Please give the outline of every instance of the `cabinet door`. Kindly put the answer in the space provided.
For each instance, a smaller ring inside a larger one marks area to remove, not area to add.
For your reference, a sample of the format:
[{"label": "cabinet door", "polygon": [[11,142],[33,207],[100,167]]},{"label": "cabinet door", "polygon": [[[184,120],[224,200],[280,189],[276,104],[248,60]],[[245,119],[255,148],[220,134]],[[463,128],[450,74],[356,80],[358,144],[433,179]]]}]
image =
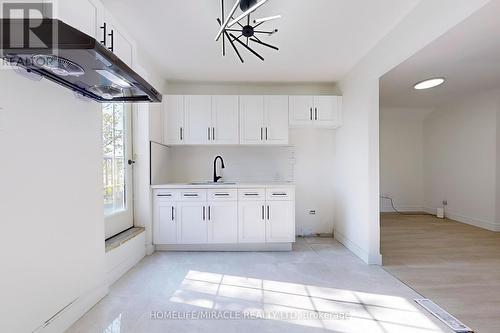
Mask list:
[{"label": "cabinet door", "polygon": [[184,96],[177,96],[169,95],[167,96],[163,96],[163,119],[164,123],[163,128],[164,133],[163,135],[164,141],[163,143],[167,145],[181,144],[184,143],[185,137],[185,128],[184,124],[185,120],[184,105]]},{"label": "cabinet door", "polygon": [[100,25],[98,21],[98,12],[103,9],[92,1],[86,0],[75,0],[69,1],[65,0],[53,1],[44,0],[44,4],[53,4],[53,17],[61,20],[65,23],[100,41],[103,33],[97,30]]},{"label": "cabinet door", "polygon": [[130,67],[132,67],[132,49],[133,51],[132,43],[129,39],[125,34],[123,28],[120,27],[115,19],[107,11],[105,17],[107,34],[106,47],[110,50],[126,64]]},{"label": "cabinet door", "polygon": [[239,144],[239,103],[238,96],[212,96],[212,138],[211,142],[217,144]]},{"label": "cabinet door", "polygon": [[207,144],[211,141],[212,133],[211,129],[212,125],[211,118],[211,96],[185,96],[186,124],[186,144]]},{"label": "cabinet door", "polygon": [[266,232],[265,207],[265,202],[261,201],[240,201],[238,204],[239,208],[238,221],[238,243],[264,243],[266,239]]},{"label": "cabinet door", "polygon": [[265,139],[268,144],[288,144],[289,136],[289,113],[288,96],[265,96],[264,99],[265,121],[265,127],[264,131]]},{"label": "cabinet door", "polygon": [[307,126],[312,124],[313,120],[313,97],[309,96],[289,96],[289,108],[290,126],[294,127]]},{"label": "cabinet door", "polygon": [[334,128],[339,126],[339,98],[336,96],[314,96],[314,116],[315,124],[318,126]]},{"label": "cabinet door", "polygon": [[294,201],[272,201],[267,203],[266,210],[267,227],[266,225],[266,242],[295,242],[295,222]]},{"label": "cabinet door", "polygon": [[263,96],[240,96],[240,144],[264,144],[264,100]]},{"label": "cabinet door", "polygon": [[154,244],[177,244],[177,227],[176,210],[175,203],[163,203],[157,203],[155,212],[154,221]]},{"label": "cabinet door", "polygon": [[207,210],[204,202],[180,202],[178,205],[178,219],[177,238],[179,244],[198,244],[207,242]]},{"label": "cabinet door", "polygon": [[238,207],[236,201],[230,202],[208,202],[208,242],[220,244],[227,243],[237,243],[238,237]]}]

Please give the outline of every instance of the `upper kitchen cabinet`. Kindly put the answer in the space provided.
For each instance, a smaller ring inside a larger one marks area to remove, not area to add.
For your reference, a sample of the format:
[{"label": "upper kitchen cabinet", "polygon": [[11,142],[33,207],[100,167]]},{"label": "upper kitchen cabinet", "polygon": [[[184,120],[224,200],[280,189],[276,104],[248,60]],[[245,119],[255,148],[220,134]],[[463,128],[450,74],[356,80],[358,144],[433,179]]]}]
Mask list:
[{"label": "upper kitchen cabinet", "polygon": [[212,139],[211,143],[218,144],[239,144],[239,100],[238,96],[212,96]]},{"label": "upper kitchen cabinet", "polygon": [[342,97],[338,96],[290,96],[289,101],[290,127],[297,127],[312,126],[326,128],[338,128],[341,124]]},{"label": "upper kitchen cabinet", "polygon": [[163,122],[163,143],[166,145],[176,145],[185,143],[185,119],[184,96],[172,95],[164,95],[162,104]]},{"label": "upper kitchen cabinet", "polygon": [[133,46],[131,40],[127,35],[125,31],[111,15],[107,11],[101,27],[102,35],[106,37],[101,41],[105,47],[106,47],[112,52],[126,64],[130,67],[132,67],[132,62]]},{"label": "upper kitchen cabinet", "polygon": [[[55,1],[44,1],[45,9],[45,14],[50,14],[54,17],[100,41],[102,37],[99,28],[101,24],[101,20],[103,19],[103,8],[100,2],[89,0],[74,0],[70,1],[64,0],[59,0]],[[52,3],[52,13],[50,13],[49,7]]]},{"label": "upper kitchen cabinet", "polygon": [[164,107],[163,111],[164,127],[164,139],[163,143],[167,145],[179,145],[183,144],[194,145],[204,145],[209,144],[213,145],[238,144],[239,142],[238,117],[239,113],[238,96],[205,96],[201,95],[183,96],[170,96],[164,96]]},{"label": "upper kitchen cabinet", "polygon": [[210,143],[214,131],[212,125],[212,96],[201,96],[184,96],[186,123],[186,143],[195,145],[206,144]]},{"label": "upper kitchen cabinet", "polygon": [[267,144],[284,145],[288,144],[288,96],[240,96],[240,144],[247,144],[254,145]]}]

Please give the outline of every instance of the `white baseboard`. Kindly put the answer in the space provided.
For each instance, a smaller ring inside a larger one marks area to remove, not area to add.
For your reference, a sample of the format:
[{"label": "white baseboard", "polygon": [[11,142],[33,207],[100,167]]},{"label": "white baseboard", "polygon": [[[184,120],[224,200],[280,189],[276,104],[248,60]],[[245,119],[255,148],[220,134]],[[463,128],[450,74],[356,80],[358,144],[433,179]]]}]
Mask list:
[{"label": "white baseboard", "polygon": [[335,239],[339,241],[342,244],[349,250],[361,259],[366,263],[372,265],[382,265],[382,256],[380,253],[376,254],[371,254],[365,251],[359,246],[344,235],[336,230],[335,229],[334,235]]},{"label": "white baseboard", "polygon": [[56,333],[65,332],[69,327],[86,313],[108,293],[108,284],[103,284],[99,286],[79,297],[76,301],[61,312],[50,321],[47,326],[43,326],[35,330],[33,333]]},{"label": "white baseboard", "polygon": [[[452,211],[446,210],[445,213],[446,218],[459,222],[467,224],[488,230],[496,232],[500,232],[500,225],[492,222],[472,217],[463,215]],[[432,208],[426,207],[425,211],[432,214],[436,214],[436,208]]]},{"label": "white baseboard", "polygon": [[[396,206],[396,209],[401,212],[422,212],[426,209],[422,206],[416,205],[405,205],[401,206]],[[382,205],[384,206],[380,206],[380,212],[383,213],[388,213],[395,212],[392,206]]]},{"label": "white baseboard", "polygon": [[161,245],[156,245],[156,250],[161,251],[232,251],[238,251],[242,252],[249,251],[292,251],[292,243],[268,243],[248,244],[244,244],[240,243],[238,244],[183,244]]}]

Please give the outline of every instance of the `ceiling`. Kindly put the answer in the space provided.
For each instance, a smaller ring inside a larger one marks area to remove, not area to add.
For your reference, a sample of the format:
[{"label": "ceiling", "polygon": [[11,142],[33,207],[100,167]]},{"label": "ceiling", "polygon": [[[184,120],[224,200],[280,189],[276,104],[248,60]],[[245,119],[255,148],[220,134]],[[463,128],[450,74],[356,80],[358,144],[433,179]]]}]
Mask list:
[{"label": "ceiling", "polygon": [[[280,47],[278,52],[259,45],[254,48],[266,58],[264,63],[240,47],[246,64],[241,64],[229,45],[226,58],[222,58],[220,42],[215,42],[214,38],[218,30],[216,19],[220,14],[220,0],[103,0],[107,7],[121,22],[134,22],[129,32],[141,48],[144,48],[166,79],[172,81],[223,81],[284,82],[334,82],[346,75],[353,66],[417,4],[419,0],[271,0],[255,12],[256,18],[281,14],[283,19],[264,23],[262,27],[280,29],[276,35],[262,37],[263,41]],[[225,0],[225,7],[228,12],[235,0]]]},{"label": "ceiling", "polygon": [[[429,108],[432,109],[462,96],[485,90],[500,88],[500,1],[492,1],[484,7],[446,33],[438,39],[382,77],[380,84],[380,103],[382,107]],[[417,91],[412,88],[415,83],[431,77],[446,77],[446,83],[436,88]]]}]

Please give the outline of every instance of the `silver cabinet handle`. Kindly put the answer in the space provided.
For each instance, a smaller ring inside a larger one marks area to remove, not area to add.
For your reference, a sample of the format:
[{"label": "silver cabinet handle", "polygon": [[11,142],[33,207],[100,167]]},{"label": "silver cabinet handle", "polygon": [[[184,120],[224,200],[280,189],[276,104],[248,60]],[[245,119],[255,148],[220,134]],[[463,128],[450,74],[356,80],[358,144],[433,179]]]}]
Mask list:
[{"label": "silver cabinet handle", "polygon": [[276,193],[272,193],[272,196],[285,196],[288,194],[286,193],[278,193],[274,192]]},{"label": "silver cabinet handle", "polygon": [[248,196],[257,196],[260,194],[256,193],[246,193],[243,195]]},{"label": "silver cabinet handle", "polygon": [[203,206],[203,221],[207,220],[206,219],[205,212],[206,208],[207,207]]},{"label": "silver cabinet handle", "polygon": [[313,111],[311,106],[310,111],[310,120],[313,120]]},{"label": "silver cabinet handle", "polygon": [[208,127],[208,140],[210,141],[211,140],[210,127]]},{"label": "silver cabinet handle", "polygon": [[318,120],[318,111],[316,107],[315,108],[315,120]]},{"label": "silver cabinet handle", "polygon": [[263,128],[262,126],[260,130],[262,131],[260,131],[261,141],[263,140]]},{"label": "silver cabinet handle", "polygon": [[212,140],[215,140],[215,127],[212,127]]},{"label": "silver cabinet handle", "polygon": [[169,194],[158,194],[157,197],[170,197],[173,195]]},{"label": "silver cabinet handle", "polygon": [[211,218],[211,206],[208,206],[208,219],[210,222]]},{"label": "silver cabinet handle", "polygon": [[267,219],[269,222],[270,218],[270,207],[268,204],[267,209]]},{"label": "silver cabinet handle", "polygon": [[180,139],[182,142],[183,138],[183,129],[184,128],[180,127]]},{"label": "silver cabinet handle", "polygon": [[265,211],[264,205],[262,205],[262,219],[264,222],[265,218],[265,214],[264,209]]},{"label": "silver cabinet handle", "polygon": [[229,193],[215,193],[214,196],[229,196]]},{"label": "silver cabinet handle", "polygon": [[191,193],[186,193],[182,195],[185,197],[198,197],[198,194],[194,193],[190,194]]},{"label": "silver cabinet handle", "polygon": [[171,220],[174,221],[174,208],[172,205],[171,210]]},{"label": "silver cabinet handle", "polygon": [[268,139],[268,129],[266,126],[265,132],[266,142]]}]

